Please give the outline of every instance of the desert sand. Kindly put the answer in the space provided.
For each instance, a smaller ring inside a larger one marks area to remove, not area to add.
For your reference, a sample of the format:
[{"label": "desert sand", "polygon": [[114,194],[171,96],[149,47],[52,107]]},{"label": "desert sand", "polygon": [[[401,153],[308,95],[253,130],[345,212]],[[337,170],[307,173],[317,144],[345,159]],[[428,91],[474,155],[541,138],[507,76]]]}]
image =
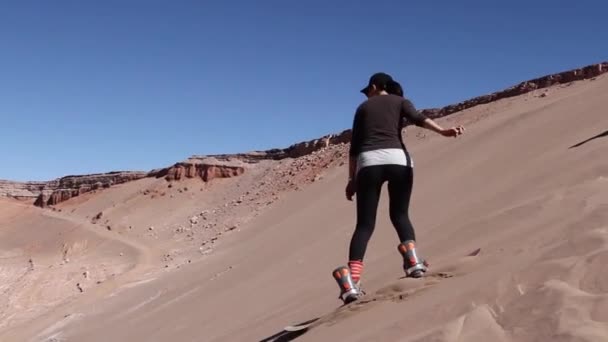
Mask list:
[{"label": "desert sand", "polygon": [[[461,138],[451,140],[413,126],[404,131],[405,141],[414,158],[415,178],[411,215],[417,234],[419,253],[429,261],[432,274],[422,279],[403,279],[397,237],[388,218],[386,187],[380,204],[376,229],[368,248],[362,282],[368,298],[335,312],[341,304],[331,270],[346,263],[348,245],[355,222],[354,203],[344,199],[346,145],[332,146],[318,152],[330,161],[319,171],[315,181],[274,191],[280,168],[288,168],[298,160],[267,161],[254,165],[240,177],[216,180],[208,185],[195,178],[168,185],[166,180],[146,178],[68,200],[49,210],[11,199],[0,200],[0,341],[292,341],[431,341],[452,342],[491,341],[608,341],[608,96],[608,75],[591,80],[577,81],[470,108],[436,120],[443,125],[463,124],[468,130]],[[295,334],[282,331],[285,326],[321,317],[310,329]]]}]

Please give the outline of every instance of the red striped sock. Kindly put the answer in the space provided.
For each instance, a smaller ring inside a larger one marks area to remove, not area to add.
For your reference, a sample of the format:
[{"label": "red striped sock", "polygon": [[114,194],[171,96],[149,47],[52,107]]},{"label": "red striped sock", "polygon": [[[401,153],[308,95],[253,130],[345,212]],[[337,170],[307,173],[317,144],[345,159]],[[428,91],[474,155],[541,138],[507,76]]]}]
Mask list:
[{"label": "red striped sock", "polygon": [[348,266],[349,266],[351,272],[351,276],[354,282],[356,283],[360,280],[362,271],[363,271],[363,261],[353,260],[348,262]]}]

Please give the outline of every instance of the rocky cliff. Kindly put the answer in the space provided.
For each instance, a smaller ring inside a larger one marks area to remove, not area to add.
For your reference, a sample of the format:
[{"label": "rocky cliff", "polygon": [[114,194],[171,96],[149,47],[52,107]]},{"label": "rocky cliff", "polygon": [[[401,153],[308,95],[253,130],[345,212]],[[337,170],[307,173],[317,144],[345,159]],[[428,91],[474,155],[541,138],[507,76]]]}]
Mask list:
[{"label": "rocky cliff", "polygon": [[476,106],[515,96],[522,95],[535,90],[550,87],[554,85],[594,78],[608,72],[608,62],[603,62],[586,66],[582,68],[545,76],[520,83],[514,86],[498,92],[473,98],[460,103],[437,109],[425,109],[420,112],[432,118],[438,118]]},{"label": "rocky cliff", "polygon": [[0,196],[5,197],[9,197],[22,200],[33,200],[38,197],[48,182],[14,182],[10,181],[0,180]]},{"label": "rocky cliff", "polygon": [[216,178],[227,178],[239,176],[245,172],[245,168],[242,166],[230,165],[219,163],[189,162],[183,162],[172,165],[171,167],[151,172],[148,176],[163,177],[168,181],[176,181],[187,178],[199,178],[206,182],[208,182]]},{"label": "rocky cliff", "polygon": [[[265,151],[255,151],[247,153],[204,156],[194,156],[183,162],[177,163],[169,167],[148,172],[114,172],[102,174],[75,176],[69,176],[47,182],[20,182],[0,181],[0,196],[4,196],[27,200],[35,199],[35,205],[43,207],[49,205],[54,205],[87,192],[146,177],[163,177],[168,181],[177,181],[187,178],[199,178],[206,183],[217,178],[235,177],[244,173],[247,167],[265,160],[277,160],[303,157],[330,146],[349,143],[352,132],[348,129],[336,134],[330,134],[320,138],[295,144],[283,149],[273,149]],[[603,62],[586,66],[581,68],[550,75],[523,82],[505,90],[473,98],[460,103],[440,108],[420,110],[424,114],[435,119],[476,106],[527,93],[535,90],[549,87],[555,85],[593,78],[608,72],[608,62]]]},{"label": "rocky cliff", "polygon": [[124,183],[146,177],[148,173],[137,171],[120,171],[101,174],[97,174],[74,176],[68,176],[49,182],[36,199],[35,205],[43,207],[49,205],[54,205],[80,195],[91,191],[109,187],[116,184]]},{"label": "rocky cliff", "polygon": [[206,155],[208,156],[194,155],[188,159],[192,161],[196,160],[203,161],[212,158],[222,163],[240,161],[250,164],[254,164],[263,160],[279,160],[287,158],[298,158],[310,154],[315,151],[325,148],[329,146],[349,142],[351,133],[349,129],[340,133],[327,135],[320,138],[295,144],[283,149],[273,149],[265,151],[255,151],[247,153],[218,155]]},{"label": "rocky cliff", "polygon": [[147,172],[134,172],[113,172],[101,174],[97,174],[74,176],[68,176],[46,182],[23,182],[0,181],[0,195],[25,200],[33,200],[35,205],[42,207],[56,204],[85,193],[95,190],[109,187],[115,184],[119,184],[146,177]]}]

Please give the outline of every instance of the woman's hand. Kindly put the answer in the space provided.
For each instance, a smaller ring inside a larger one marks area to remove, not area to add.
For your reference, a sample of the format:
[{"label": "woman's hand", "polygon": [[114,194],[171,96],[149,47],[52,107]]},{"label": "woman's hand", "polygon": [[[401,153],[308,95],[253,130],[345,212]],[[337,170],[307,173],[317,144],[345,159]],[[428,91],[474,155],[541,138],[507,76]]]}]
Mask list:
[{"label": "woman's hand", "polygon": [[446,129],[442,129],[440,132],[443,136],[450,137],[456,137],[464,133],[464,129],[465,130],[463,126],[456,126],[458,127],[454,127]]},{"label": "woman's hand", "polygon": [[424,127],[442,135],[448,137],[456,137],[464,133],[464,127],[460,125],[461,126],[454,127],[447,129],[444,128],[439,125],[431,119],[427,118],[424,122],[423,127]]},{"label": "woman's hand", "polygon": [[355,195],[356,191],[356,187],[355,183],[352,179],[348,181],[345,191],[346,196],[347,200],[352,201],[352,197]]}]

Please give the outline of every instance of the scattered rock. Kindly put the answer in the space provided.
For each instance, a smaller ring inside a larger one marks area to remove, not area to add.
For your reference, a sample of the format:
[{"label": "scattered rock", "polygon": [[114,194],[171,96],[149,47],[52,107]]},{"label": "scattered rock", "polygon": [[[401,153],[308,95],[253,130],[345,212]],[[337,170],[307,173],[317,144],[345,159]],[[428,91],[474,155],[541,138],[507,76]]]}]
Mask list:
[{"label": "scattered rock", "polygon": [[153,231],[154,229],[153,225],[152,227],[151,225],[149,228],[150,231]]},{"label": "scattered rock", "polygon": [[103,212],[100,212],[94,216],[91,221],[94,224],[96,224],[98,220],[99,221],[102,218],[103,214]]},{"label": "scattered rock", "polygon": [[109,225],[106,227],[108,231],[112,231],[112,229],[110,225]]},{"label": "scattered rock", "polygon": [[198,223],[198,216],[192,216],[190,219],[190,223],[193,224],[193,225]]},{"label": "scattered rock", "polygon": [[85,291],[83,289],[80,284],[80,283],[77,283],[76,286],[81,293]]}]

